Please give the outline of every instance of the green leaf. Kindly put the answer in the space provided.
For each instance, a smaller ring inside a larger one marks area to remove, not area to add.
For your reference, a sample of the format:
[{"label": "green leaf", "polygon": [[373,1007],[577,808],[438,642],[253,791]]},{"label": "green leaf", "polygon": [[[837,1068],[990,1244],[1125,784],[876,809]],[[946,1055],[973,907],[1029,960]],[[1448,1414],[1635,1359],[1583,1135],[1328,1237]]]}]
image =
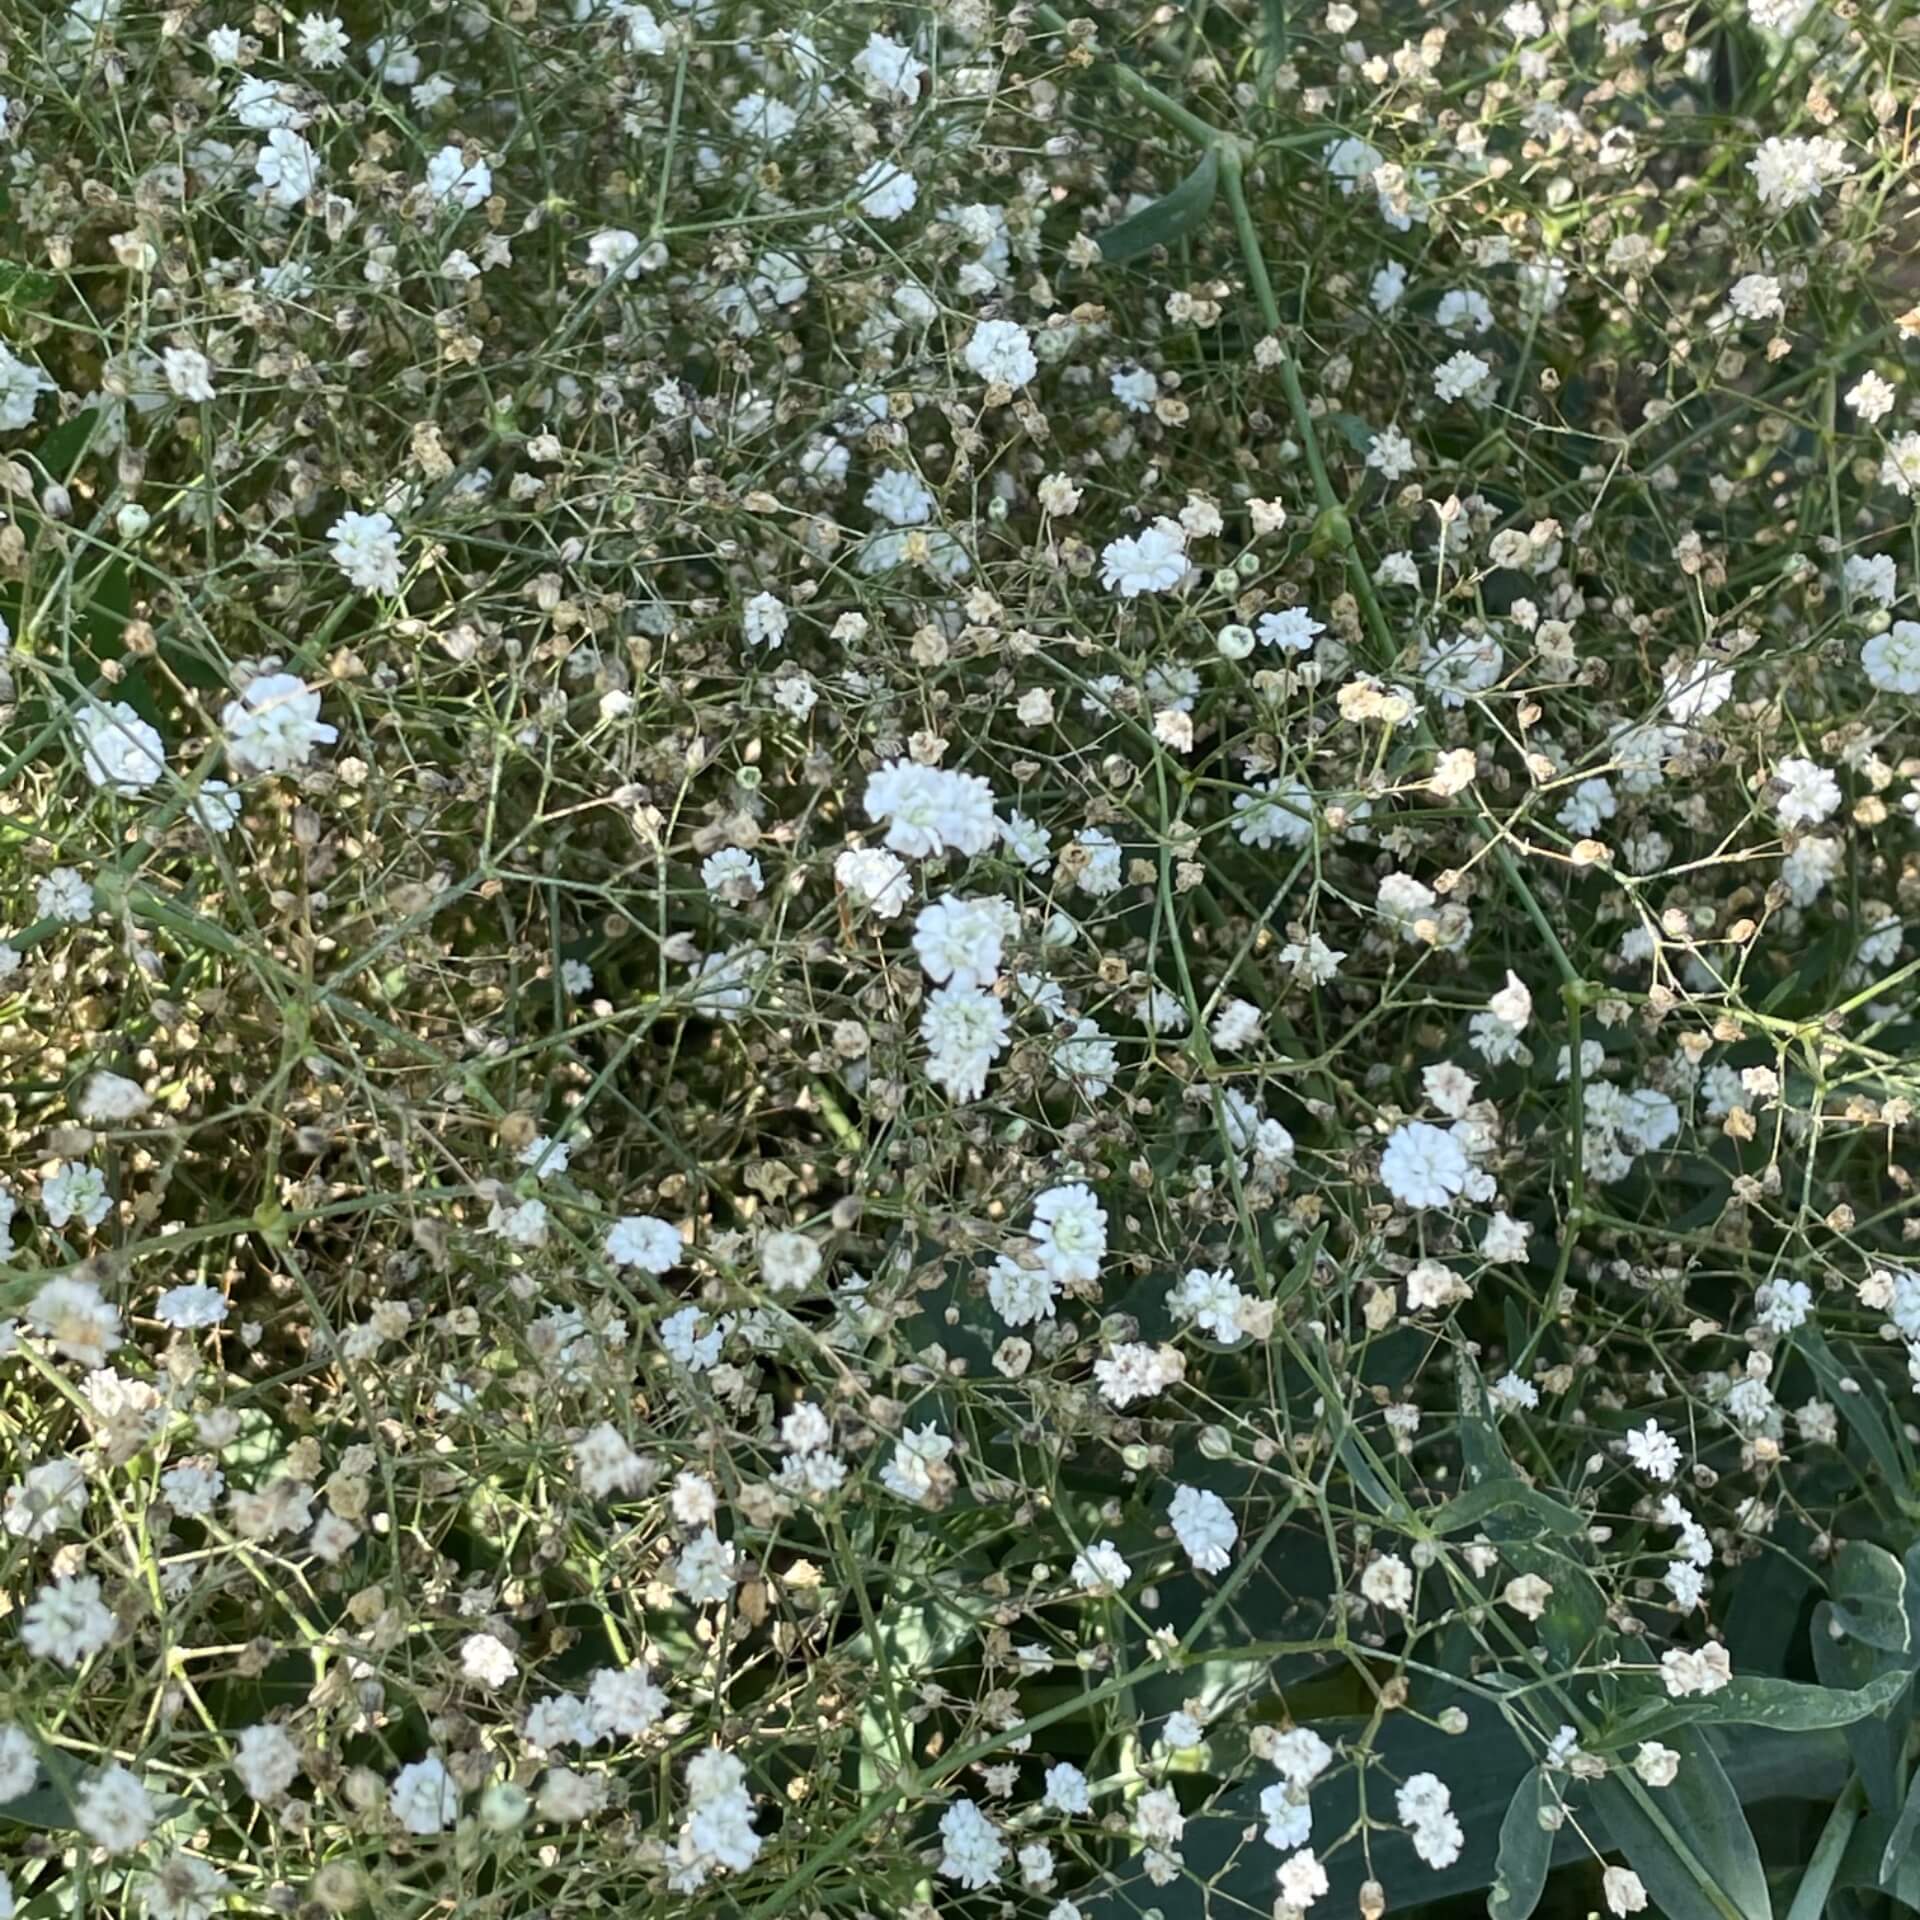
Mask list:
[{"label": "green leaf", "polygon": [[1164,196],[1105,231],[1099,238],[1100,251],[1108,262],[1122,262],[1136,257],[1157,246],[1168,245],[1195,229],[1209,213],[1218,188],[1219,162],[1214,149],[1208,148],[1185,178]]},{"label": "green leaf", "polygon": [[1452,1499],[1424,1516],[1435,1533],[1443,1536],[1482,1526],[1489,1514],[1516,1509],[1528,1513],[1546,1532],[1566,1536],[1582,1534],[1587,1524],[1574,1509],[1518,1479],[1488,1481]]},{"label": "green leaf", "polygon": [[[1903,1684],[1887,1708],[1846,1725],[1845,1736],[1874,1810],[1890,1819],[1899,1811],[1902,1789],[1900,1761],[1912,1712],[1912,1687]],[[1853,1690],[1890,1677],[1903,1683],[1911,1680],[1909,1657],[1894,1655],[1837,1631],[1833,1603],[1822,1601],[1813,1610],[1809,1639],[1815,1669],[1825,1686]]]},{"label": "green leaf", "polygon": [[1845,1542],[1836,1556],[1830,1585],[1834,1619],[1853,1638],[1892,1654],[1903,1655],[1912,1650],[1906,1568],[1885,1549],[1862,1539]]},{"label": "green leaf", "polygon": [[1528,1920],[1539,1900],[1553,1859],[1555,1833],[1542,1824],[1541,1814],[1555,1805],[1555,1797],[1544,1770],[1535,1767],[1517,1785],[1502,1822],[1493,1884],[1486,1903],[1490,1920]]},{"label": "green leaf", "polygon": [[0,259],[0,306],[27,305],[47,299],[57,290],[58,283],[49,275],[12,260]]},{"label": "green leaf", "polygon": [[1593,1798],[1606,1823],[1609,1835],[1644,1883],[1652,1905],[1667,1920],[1770,1920],[1771,1908],[1765,1873],[1744,1810],[1713,1748],[1701,1733],[1681,1728],[1673,1740],[1682,1758],[1674,1784],[1656,1793],[1647,1789],[1630,1773],[1612,1775],[1592,1785]]},{"label": "green leaf", "polygon": [[1605,1748],[1656,1737],[1676,1727],[1707,1724],[1760,1726],[1783,1732],[1805,1732],[1851,1725],[1889,1706],[1908,1683],[1908,1675],[1884,1674],[1855,1689],[1808,1684],[1767,1677],[1736,1677],[1712,1694],[1671,1701],[1657,1700],[1617,1724],[1598,1744]]},{"label": "green leaf", "polygon": [[100,418],[100,409],[88,408],[82,410],[47,435],[36,450],[38,459],[53,478],[64,483],[74,473],[87,450]]},{"label": "green leaf", "polygon": [[1327,417],[1356,455],[1364,457],[1371,449],[1377,431],[1363,418],[1347,412],[1334,412]]},{"label": "green leaf", "polygon": [[1269,72],[1287,59],[1290,41],[1287,0],[1263,0],[1262,69]]},{"label": "green leaf", "polygon": [[1905,1803],[1889,1834],[1880,1859],[1879,1880],[1890,1891],[1894,1890],[1892,1883],[1915,1851],[1915,1841],[1920,1835],[1920,1775],[1916,1775],[1909,1789]]},{"label": "green leaf", "polygon": [[1896,1852],[1891,1843],[1897,1823],[1882,1814],[1868,1814],[1854,1829],[1842,1858],[1837,1879],[1841,1887],[1888,1893],[1908,1907],[1920,1907],[1920,1852],[1909,1841]]},{"label": "green leaf", "polygon": [[[1863,1369],[1850,1374],[1841,1364],[1821,1334],[1810,1322],[1794,1334],[1796,1348],[1807,1360],[1818,1381],[1824,1397],[1832,1402],[1842,1418],[1866,1447],[1896,1500],[1911,1511],[1912,1470],[1895,1438],[1893,1428],[1882,1413],[1883,1398],[1871,1375]],[[1841,1384],[1851,1380],[1851,1390]]]}]

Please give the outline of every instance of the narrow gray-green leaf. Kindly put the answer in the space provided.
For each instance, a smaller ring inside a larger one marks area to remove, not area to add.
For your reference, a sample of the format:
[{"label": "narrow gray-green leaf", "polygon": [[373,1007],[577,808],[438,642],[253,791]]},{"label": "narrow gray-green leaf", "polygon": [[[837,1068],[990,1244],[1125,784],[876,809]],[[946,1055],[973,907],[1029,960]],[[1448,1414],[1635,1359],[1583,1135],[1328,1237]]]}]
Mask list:
[{"label": "narrow gray-green leaf", "polygon": [[1490,1920],[1528,1920],[1539,1900],[1553,1859],[1555,1833],[1542,1824],[1542,1814],[1556,1803],[1546,1772],[1536,1766],[1518,1783],[1502,1820],[1494,1881],[1486,1900]]},{"label": "narrow gray-green leaf", "polygon": [[1592,1792],[1613,1843],[1623,1851],[1663,1920],[1770,1920],[1771,1906],[1765,1873],[1745,1813],[1711,1745],[1695,1730],[1682,1728],[1673,1737],[1682,1758],[1676,1780],[1664,1790],[1647,1790],[1628,1772],[1592,1783]]},{"label": "narrow gray-green leaf", "polygon": [[1888,1707],[1908,1683],[1909,1675],[1895,1673],[1882,1675],[1855,1689],[1844,1689],[1763,1677],[1735,1678],[1713,1693],[1681,1700],[1656,1701],[1617,1724],[1600,1744],[1607,1747],[1657,1737],[1673,1728],[1700,1725],[1752,1725],[1790,1733],[1848,1726]]},{"label": "narrow gray-green leaf", "polygon": [[1547,1532],[1565,1536],[1579,1534],[1587,1524],[1573,1508],[1520,1480],[1489,1480],[1448,1501],[1425,1516],[1435,1533],[1443,1536],[1482,1526],[1489,1514],[1512,1509],[1524,1510]]},{"label": "narrow gray-green leaf", "polygon": [[1830,1583],[1834,1617],[1850,1636],[1889,1653],[1904,1656],[1911,1648],[1911,1629],[1907,1600],[1907,1574],[1903,1564],[1885,1549],[1865,1540],[1846,1541],[1836,1556]]},{"label": "narrow gray-green leaf", "polygon": [[1218,187],[1219,161],[1214,149],[1208,148],[1185,178],[1164,196],[1110,228],[1098,238],[1101,253],[1110,263],[1130,260],[1157,246],[1170,244],[1195,229],[1210,211]]},{"label": "narrow gray-green leaf", "polygon": [[1263,71],[1270,71],[1287,59],[1290,42],[1287,0],[1262,0],[1263,28],[1262,61]]},{"label": "narrow gray-green leaf", "polygon": [[1917,1774],[1910,1786],[1904,1806],[1893,1827],[1881,1856],[1879,1876],[1882,1883],[1892,1883],[1915,1850],[1916,1839],[1920,1837],[1920,1774]]},{"label": "narrow gray-green leaf", "polygon": [[1811,1322],[1797,1331],[1794,1341],[1812,1369],[1824,1393],[1865,1446],[1888,1483],[1888,1489],[1903,1507],[1911,1508],[1912,1474],[1892,1427],[1883,1414],[1884,1399],[1870,1374],[1850,1375]]}]

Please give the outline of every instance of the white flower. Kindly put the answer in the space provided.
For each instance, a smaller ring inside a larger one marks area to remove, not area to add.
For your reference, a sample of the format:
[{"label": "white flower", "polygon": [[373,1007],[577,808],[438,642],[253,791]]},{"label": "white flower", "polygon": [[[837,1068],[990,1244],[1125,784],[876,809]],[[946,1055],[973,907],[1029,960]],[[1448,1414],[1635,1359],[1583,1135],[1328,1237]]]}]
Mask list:
[{"label": "white flower", "polygon": [[40,1590],[21,1616],[20,1638],[28,1653],[74,1671],[107,1646],[115,1628],[115,1616],[102,1602],[100,1579],[91,1575],[59,1580]]},{"label": "white flower", "polygon": [[1920,483],[1920,432],[1907,432],[1896,436],[1889,444],[1880,469],[1881,483],[1892,486],[1902,498],[1908,497]]},{"label": "white flower", "polygon": [[1274,845],[1303,846],[1313,838],[1315,815],[1314,795],[1302,781],[1283,775],[1234,797],[1231,830],[1242,844],[1265,849]]},{"label": "white flower", "polygon": [[895,1446],[894,1453],[881,1474],[882,1485],[896,1496],[918,1505],[932,1506],[952,1484],[954,1476],[946,1463],[954,1447],[951,1440],[930,1424],[920,1429],[904,1431]]},{"label": "white flower", "polygon": [[1731,672],[1715,670],[1709,662],[1702,660],[1689,667],[1667,667],[1662,674],[1667,714],[1679,725],[1690,725],[1708,718],[1723,706],[1733,693],[1734,677]]},{"label": "white flower", "polygon": [[799,123],[799,113],[786,102],[761,90],[756,90],[739,99],[731,110],[730,117],[735,129],[743,138],[758,142],[770,148],[782,145]]},{"label": "white flower", "polygon": [[839,853],[834,864],[835,881],[853,903],[884,919],[896,918],[911,897],[911,880],[905,864],[892,853],[880,848],[850,848]]},{"label": "white flower", "polygon": [[636,278],[645,268],[644,247],[639,235],[630,230],[618,228],[603,228],[591,235],[588,242],[588,266],[610,277]]},{"label": "white flower", "polygon": [[806,1235],[792,1230],[778,1230],[767,1235],[760,1244],[758,1255],[762,1280],[777,1292],[799,1292],[810,1286],[824,1268],[824,1258],[818,1245]]},{"label": "white flower", "polygon": [[1235,1053],[1257,1043],[1261,1029],[1261,1011],[1251,1003],[1240,998],[1230,998],[1220,1008],[1210,1030],[1210,1038],[1216,1051],[1225,1054]]},{"label": "white flower", "polygon": [[57,1162],[41,1189],[41,1202],[50,1225],[60,1229],[77,1217],[88,1228],[97,1227],[111,1210],[112,1203],[106,1191],[104,1179],[97,1169],[67,1162]]},{"label": "white flower", "polygon": [[228,753],[235,766],[244,772],[272,773],[297,771],[308,763],[315,745],[330,744],[339,738],[337,728],[320,720],[321,698],[296,676],[282,673],[258,676],[243,689],[240,698],[227,704],[222,715]]},{"label": "white flower", "polygon": [[1729,292],[1729,304],[1741,319],[1754,322],[1785,317],[1785,308],[1780,279],[1771,275],[1753,272],[1736,281]]},{"label": "white flower", "polygon": [[55,867],[36,887],[36,910],[40,917],[70,924],[83,924],[92,917],[95,906],[94,891],[78,872],[69,867]]},{"label": "white flower", "polygon": [[1877,373],[1868,370],[1844,396],[1846,404],[1869,424],[1876,423],[1893,409],[1897,397],[1895,388]]},{"label": "white flower", "polygon": [[434,202],[443,204],[450,202],[464,210],[470,210],[486,199],[493,188],[490,169],[484,161],[467,162],[461,148],[446,144],[431,157],[426,170],[425,185]]},{"label": "white flower", "polygon": [[0,1723],[0,1804],[17,1799],[31,1791],[39,1775],[39,1756],[32,1738],[23,1728],[11,1723]]},{"label": "white flower", "polygon": [[1463,399],[1471,401],[1481,399],[1490,379],[1492,370],[1488,362],[1475,354],[1462,350],[1453,354],[1436,369],[1433,379],[1433,391],[1443,403]]},{"label": "white flower", "polygon": [[896,760],[884,764],[869,777],[862,804],[870,818],[889,827],[885,843],[896,853],[922,859],[944,850],[970,855],[985,852],[998,837],[991,786],[979,776]]},{"label": "white flower", "polygon": [[1094,1363],[1095,1379],[1105,1400],[1121,1410],[1138,1400],[1153,1397],[1184,1378],[1185,1358],[1173,1346],[1150,1347],[1141,1342],[1122,1343]]},{"label": "white flower", "polygon": [[594,1738],[611,1738],[623,1741],[634,1740],[649,1731],[665,1715],[669,1703],[666,1693],[653,1681],[649,1667],[644,1662],[624,1668],[600,1668],[590,1678],[584,1709]]},{"label": "white flower", "polygon": [[859,210],[871,220],[885,222],[900,218],[912,209],[918,198],[917,183],[913,175],[890,161],[877,159],[865,168],[855,184],[854,197]]},{"label": "white flower", "polygon": [[940,1874],[969,1890],[979,1890],[994,1884],[999,1879],[1009,1852],[996,1827],[971,1800],[959,1799],[949,1806],[939,1823],[944,1848],[939,1865]]},{"label": "white flower", "polygon": [[333,559],[357,591],[391,595],[400,592],[400,538],[390,517],[384,512],[366,514],[352,511],[343,514],[328,531]]},{"label": "white flower", "polygon": [[33,423],[38,398],[41,393],[57,391],[55,383],[36,367],[17,358],[0,343],[0,430],[13,431]]},{"label": "white flower", "polygon": [[851,61],[852,70],[863,91],[870,98],[890,103],[911,104],[919,98],[919,82],[928,69],[907,47],[878,32],[870,32],[865,46]]},{"label": "white flower", "polygon": [[1070,1570],[1070,1578],[1080,1591],[1090,1593],[1122,1591],[1132,1576],[1129,1565],[1110,1540],[1099,1540],[1077,1554]]},{"label": "white flower", "polygon": [[478,1685],[492,1689],[505,1687],[518,1671],[518,1664],[511,1649],[492,1633],[477,1633],[464,1638],[460,1647],[461,1670],[464,1677]]},{"label": "white flower", "polygon": [[1275,1877],[1281,1903],[1288,1908],[1304,1912],[1329,1891],[1329,1880],[1326,1872],[1311,1848],[1304,1848],[1283,1862]]},{"label": "white flower", "polygon": [[162,354],[162,365],[167,386],[178,397],[191,402],[211,402],[215,397],[211,367],[205,355],[193,348],[167,347]]},{"label": "white flower", "polygon": [[1107,1216],[1089,1187],[1076,1183],[1049,1188],[1035,1199],[1030,1233],[1046,1272],[1060,1285],[1096,1281],[1107,1246]]},{"label": "white flower", "polygon": [[1624,1917],[1645,1910],[1649,1903],[1647,1892],[1638,1874],[1626,1867],[1610,1865],[1603,1870],[1603,1895],[1609,1911],[1616,1916]]},{"label": "white flower", "polygon": [[965,349],[964,358],[969,369],[989,384],[1017,388],[1025,385],[1035,377],[1038,367],[1030,337],[1025,328],[1014,322],[1002,320],[986,320],[977,326]]},{"label": "white flower", "polygon": [[665,1274],[684,1258],[684,1248],[680,1233],[670,1222],[653,1215],[632,1215],[617,1220],[606,1236],[605,1249],[608,1258],[616,1265],[637,1267],[651,1274]]},{"label": "white flower", "polygon": [[298,24],[297,37],[299,56],[306,65],[317,70],[334,69],[344,63],[351,44],[340,19],[316,13],[305,14]]},{"label": "white flower", "polygon": [[710,1526],[685,1547],[673,1565],[672,1582],[676,1589],[697,1605],[722,1603],[729,1597],[738,1578],[736,1570],[736,1551],[730,1542],[722,1542]]},{"label": "white flower", "polygon": [[998,977],[1005,943],[1017,930],[1018,918],[1010,902],[999,896],[965,900],[950,893],[924,908],[915,921],[913,944],[925,972],[935,982],[950,982],[959,987],[990,987]]},{"label": "white flower", "polygon": [[1780,790],[1775,803],[1776,812],[1783,825],[1793,827],[1813,826],[1829,817],[1841,804],[1842,793],[1832,771],[1808,759],[1790,756],[1781,760],[1774,769],[1774,779]]},{"label": "white flower", "polygon": [[1871,684],[1880,690],[1906,695],[1920,694],[1920,623],[1896,620],[1887,631],[1868,638],[1862,650],[1862,665]]},{"label": "white flower", "polygon": [[1413,1605],[1414,1582],[1411,1570],[1399,1556],[1390,1554],[1372,1560],[1360,1575],[1360,1592],[1365,1600],[1388,1611],[1404,1613]]},{"label": "white flower", "polygon": [[1306,652],[1312,648],[1316,639],[1325,631],[1324,625],[1311,617],[1304,608],[1296,607],[1261,614],[1255,626],[1259,644],[1289,652]]},{"label": "white flower", "polygon": [[1413,472],[1418,464],[1418,455],[1410,439],[1397,428],[1389,426],[1372,435],[1365,462],[1368,467],[1380,473],[1384,481],[1395,482]]},{"label": "white flower", "polygon": [[1178,587],[1187,572],[1186,534],[1177,521],[1161,516],[1135,536],[1123,536],[1110,542],[1102,552],[1102,584],[1124,599],[1134,599],[1144,593],[1167,593]]},{"label": "white flower", "polygon": [[1472,1169],[1466,1154],[1452,1134],[1424,1122],[1410,1122],[1397,1127],[1389,1137],[1381,1162],[1381,1179],[1399,1205],[1412,1208],[1443,1208],[1465,1190]]},{"label": "white flower", "polygon": [[1109,388],[1114,397],[1127,411],[1143,413],[1151,411],[1159,393],[1159,383],[1152,371],[1129,363],[1117,369],[1110,375]]},{"label": "white flower", "polygon": [[949,984],[936,989],[926,1000],[921,1023],[921,1036],[928,1048],[927,1077],[957,1103],[966,1104],[981,1097],[991,1064],[1005,1048],[1011,1023],[1001,1000],[980,989]]},{"label": "white flower", "polygon": [[109,706],[92,701],[75,716],[74,731],[81,749],[82,766],[92,784],[125,797],[148,790],[166,771],[165,748],[159,733],[124,701]]},{"label": "white flower", "polygon": [[113,1854],[134,1852],[146,1842],[154,1824],[155,1808],[143,1784],[131,1771],[117,1764],[111,1764],[81,1785],[74,1802],[76,1822],[86,1837]]},{"label": "white flower", "polygon": [[22,1480],[7,1488],[4,1505],[4,1524],[6,1532],[29,1541],[41,1541],[78,1526],[83,1519],[88,1497],[85,1471],[77,1460],[62,1456],[29,1469]]},{"label": "white flower", "polygon": [[788,631],[789,615],[785,605],[774,593],[763,591],[750,598],[743,611],[742,634],[747,645],[775,650],[781,647]]},{"label": "white flower", "polygon": [[247,1794],[260,1803],[273,1803],[286,1793],[300,1772],[299,1748],[281,1727],[271,1724],[260,1724],[245,1729],[237,1740],[233,1768]]},{"label": "white flower", "polygon": [[1897,571],[1892,557],[1885,554],[1864,555],[1853,554],[1846,557],[1842,568],[1843,583],[1847,591],[1885,608],[1892,606],[1898,594]]},{"label": "white flower", "polygon": [[710,895],[724,904],[743,905],[759,897],[764,889],[764,877],[758,860],[743,848],[729,846],[718,850],[704,859],[701,868],[702,880]]},{"label": "white flower", "polygon": [[1423,642],[1420,663],[1422,679],[1446,708],[1461,708],[1469,697],[1495,685],[1503,672],[1503,655],[1499,643],[1492,635],[1462,631],[1445,643]]},{"label": "white flower", "polygon": [[1333,178],[1342,195],[1351,196],[1357,185],[1369,180],[1384,162],[1382,154],[1362,140],[1351,136],[1330,144],[1322,153],[1322,165]]},{"label": "white flower", "polygon": [[173,1287],[163,1292],[155,1306],[155,1317],[176,1330],[191,1331],[220,1325],[227,1318],[228,1308],[224,1295],[217,1289],[203,1284],[196,1283]]},{"label": "white flower", "polygon": [[1844,141],[1829,137],[1794,139],[1767,138],[1747,165],[1764,205],[1775,211],[1786,211],[1820,197],[1824,188],[1846,177],[1852,171],[1845,159]]},{"label": "white flower", "polygon": [[1451,289],[1443,295],[1436,309],[1435,320],[1442,329],[1455,337],[1488,332],[1494,324],[1494,314],[1484,295],[1473,289]]},{"label": "white flower", "polygon": [[1212,1492],[1182,1484],[1175,1487],[1168,1516],[1179,1543],[1196,1569],[1205,1572],[1220,1572],[1230,1564],[1231,1551],[1238,1538],[1238,1526],[1225,1502]]},{"label": "white flower", "polygon": [[390,1785],[389,1802],[393,1815],[407,1832],[422,1836],[438,1833],[452,1825],[459,1813],[459,1791],[439,1754],[429,1754],[424,1760],[403,1766]]},{"label": "white flower", "polygon": [[1043,1804],[1054,1811],[1069,1815],[1083,1814],[1089,1811],[1091,1804],[1088,1779],[1081,1769],[1069,1762],[1061,1761],[1048,1766],[1044,1778]]},{"label": "white flower", "polygon": [[1123,881],[1121,848],[1104,829],[1090,828],[1077,835],[1075,844],[1086,856],[1078,874],[1077,885],[1092,897],[1104,897],[1118,891]]},{"label": "white flower", "polygon": [[1671,1481],[1678,1471],[1682,1457],[1678,1443],[1650,1419],[1643,1427],[1629,1430],[1625,1440],[1627,1454],[1633,1465],[1657,1483]]},{"label": "white flower", "polygon": [[255,171],[272,205],[287,209],[296,208],[318,189],[322,170],[318,154],[298,132],[279,127],[270,132],[255,161]]},{"label": "white flower", "polygon": [[1266,1844],[1285,1853],[1300,1848],[1311,1838],[1312,1812],[1308,1799],[1297,1789],[1285,1783],[1271,1783],[1261,1791],[1259,1805],[1266,1822],[1263,1838]]},{"label": "white flower", "polygon": [[924,524],[931,518],[935,503],[933,495],[913,473],[899,468],[887,468],[882,471],[870,485],[864,498],[865,507],[898,528]]}]

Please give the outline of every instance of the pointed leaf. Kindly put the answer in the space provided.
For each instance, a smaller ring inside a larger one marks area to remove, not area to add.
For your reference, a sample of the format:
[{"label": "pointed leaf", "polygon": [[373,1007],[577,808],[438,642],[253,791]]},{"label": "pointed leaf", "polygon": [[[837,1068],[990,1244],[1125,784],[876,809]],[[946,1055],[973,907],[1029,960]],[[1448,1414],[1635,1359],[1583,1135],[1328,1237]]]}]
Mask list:
[{"label": "pointed leaf", "polygon": [[1916,1852],[1915,1840],[1920,1840],[1920,1775],[1916,1775],[1911,1785],[1903,1808],[1890,1833],[1882,1852],[1879,1874],[1881,1882],[1892,1891],[1892,1884],[1905,1864]]},{"label": "pointed leaf", "polygon": [[1755,1725],[1789,1733],[1848,1726],[1886,1708],[1908,1684],[1907,1674],[1884,1674],[1855,1689],[1792,1682],[1768,1677],[1737,1677],[1711,1694],[1673,1701],[1656,1700],[1617,1724],[1600,1743],[1604,1748],[1657,1737],[1676,1727],[1709,1724]]},{"label": "pointed leaf", "polygon": [[1643,1787],[1630,1772],[1593,1782],[1593,1796],[1610,1834],[1644,1884],[1653,1907],[1669,1920],[1770,1920],[1771,1908],[1765,1872],[1741,1803],[1706,1736],[1683,1728],[1673,1738],[1682,1760],[1674,1783],[1656,1793]]},{"label": "pointed leaf", "polygon": [[1099,239],[1101,253],[1110,263],[1130,260],[1157,246],[1168,245],[1195,229],[1210,211],[1218,187],[1219,161],[1214,149],[1208,148],[1185,178],[1164,196],[1107,230]]},{"label": "pointed leaf", "polygon": [[1906,1569],[1891,1553],[1867,1540],[1847,1541],[1836,1555],[1831,1587],[1834,1620],[1852,1637],[1888,1653],[1905,1655],[1911,1648]]},{"label": "pointed leaf", "polygon": [[58,284],[51,276],[13,260],[0,259],[0,306],[16,306],[46,300],[57,290]]},{"label": "pointed leaf", "polygon": [[1540,1529],[1562,1536],[1582,1533],[1587,1523],[1572,1507],[1517,1479],[1488,1481],[1450,1500],[1424,1516],[1435,1533],[1443,1536],[1482,1526],[1489,1513],[1518,1509],[1530,1515]]},{"label": "pointed leaf", "polygon": [[1556,1803],[1545,1771],[1535,1767],[1517,1785],[1502,1822],[1494,1881],[1486,1900],[1490,1920],[1528,1920],[1539,1900],[1553,1860],[1555,1833],[1542,1824],[1541,1815]]}]

